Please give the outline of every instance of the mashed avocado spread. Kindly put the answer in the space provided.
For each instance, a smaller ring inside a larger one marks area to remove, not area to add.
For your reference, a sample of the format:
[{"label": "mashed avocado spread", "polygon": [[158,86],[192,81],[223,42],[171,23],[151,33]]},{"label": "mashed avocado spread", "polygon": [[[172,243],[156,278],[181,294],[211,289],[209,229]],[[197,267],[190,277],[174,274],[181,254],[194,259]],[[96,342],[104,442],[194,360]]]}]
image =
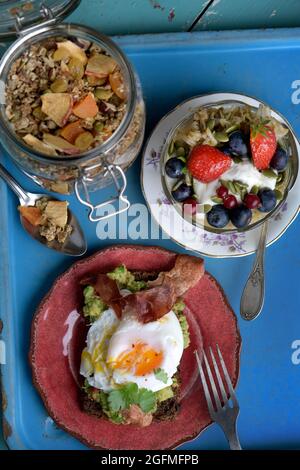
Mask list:
[{"label": "mashed avocado spread", "polygon": [[[107,305],[102,300],[95,292],[93,286],[86,286],[83,291],[84,299],[83,315],[91,322],[95,321],[100,317],[101,313],[107,309]],[[119,289],[127,289],[134,293],[144,289],[147,287],[147,282],[143,281],[136,281],[133,274],[123,265],[121,265],[113,270],[113,271],[107,274],[108,278],[115,280],[118,284]],[[185,305],[182,300],[178,300],[173,306],[173,310],[179,321],[183,334],[184,344],[184,348],[188,347],[190,343],[189,328],[187,320],[184,311]]]}]

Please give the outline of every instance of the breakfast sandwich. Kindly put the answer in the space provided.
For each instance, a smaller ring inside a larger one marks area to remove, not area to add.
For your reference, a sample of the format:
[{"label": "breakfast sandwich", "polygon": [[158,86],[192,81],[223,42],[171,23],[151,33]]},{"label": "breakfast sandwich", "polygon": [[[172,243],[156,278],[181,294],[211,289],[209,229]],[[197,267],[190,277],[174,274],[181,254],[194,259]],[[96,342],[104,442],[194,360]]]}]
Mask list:
[{"label": "breakfast sandwich", "polygon": [[86,338],[86,345],[81,354],[80,374],[84,379],[82,390],[82,406],[86,412],[119,424],[131,424],[144,427],[150,425],[153,420],[160,421],[174,419],[179,409],[182,396],[180,366],[184,350],[189,347],[190,342],[188,321],[185,315],[185,306],[182,298],[186,291],[198,283],[204,272],[203,260],[185,255],[177,255],[174,267],[168,271],[155,272],[129,271],[124,264],[106,273],[97,273],[82,280],[83,290],[83,305],[82,312],[89,326]]}]

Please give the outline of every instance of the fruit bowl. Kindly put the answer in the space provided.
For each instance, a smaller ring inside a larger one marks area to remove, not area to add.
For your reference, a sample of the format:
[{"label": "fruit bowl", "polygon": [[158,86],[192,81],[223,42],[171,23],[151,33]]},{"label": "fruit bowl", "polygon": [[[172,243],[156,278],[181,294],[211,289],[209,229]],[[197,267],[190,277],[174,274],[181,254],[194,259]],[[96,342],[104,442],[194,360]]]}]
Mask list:
[{"label": "fruit bowl", "polygon": [[290,125],[284,117],[261,101],[245,95],[230,93],[205,94],[205,104],[197,110],[193,109],[182,119],[174,123],[162,149],[161,166],[162,186],[169,201],[180,215],[192,224],[214,233],[225,233],[244,232],[257,227],[276,213],[283,205],[297,177],[299,160],[296,137]]}]

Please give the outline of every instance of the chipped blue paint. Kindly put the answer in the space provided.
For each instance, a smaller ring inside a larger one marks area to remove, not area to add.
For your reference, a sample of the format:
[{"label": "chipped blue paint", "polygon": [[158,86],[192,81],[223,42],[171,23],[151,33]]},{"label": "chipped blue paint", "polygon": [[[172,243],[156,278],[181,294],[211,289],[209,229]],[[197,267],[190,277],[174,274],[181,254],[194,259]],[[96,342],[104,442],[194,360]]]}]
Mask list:
[{"label": "chipped blue paint", "polygon": [[189,0],[187,1],[177,0],[82,0],[82,3],[76,11],[70,16],[70,20],[91,26],[101,31],[106,34],[135,34],[186,31],[200,10],[202,10],[207,2],[207,0]]},{"label": "chipped blue paint", "polygon": [[237,29],[262,28],[291,27],[300,26],[300,4],[299,0],[215,0],[195,28],[195,30],[214,30]]}]

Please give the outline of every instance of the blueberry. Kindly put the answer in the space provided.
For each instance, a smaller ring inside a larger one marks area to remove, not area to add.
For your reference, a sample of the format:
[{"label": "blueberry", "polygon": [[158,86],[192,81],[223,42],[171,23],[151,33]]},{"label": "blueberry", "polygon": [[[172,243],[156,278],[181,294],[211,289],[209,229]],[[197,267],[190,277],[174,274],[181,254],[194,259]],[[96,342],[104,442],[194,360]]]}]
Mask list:
[{"label": "blueberry", "polygon": [[247,226],[251,222],[252,216],[252,211],[244,205],[241,205],[236,207],[230,211],[230,219],[233,225],[238,228],[243,228]]},{"label": "blueberry", "polygon": [[221,204],[218,204],[213,206],[211,210],[207,213],[207,220],[210,225],[217,228],[221,228],[225,227],[228,223],[229,221],[229,217],[227,209]]},{"label": "blueberry", "polygon": [[223,151],[221,152],[225,154],[225,155],[232,156],[232,153],[230,149],[228,144],[226,144],[219,150]]},{"label": "blueberry", "polygon": [[280,171],[284,170],[286,168],[288,160],[288,156],[287,152],[283,149],[279,147],[278,147],[271,161],[270,166],[274,169]]},{"label": "blueberry", "polygon": [[277,201],[277,199],[274,191],[270,189],[266,188],[267,189],[263,189],[258,192],[258,195],[261,201],[261,207],[258,209],[262,212],[269,212],[275,208]]},{"label": "blueberry", "polygon": [[172,195],[175,200],[179,202],[183,202],[184,201],[188,198],[192,196],[193,192],[192,187],[186,184],[187,183],[182,183],[181,185],[174,190],[172,190]]},{"label": "blueberry", "polygon": [[229,137],[228,148],[231,154],[235,156],[242,156],[247,155],[248,151],[247,142],[246,136],[240,131],[235,131],[231,133]]},{"label": "blueberry", "polygon": [[167,160],[167,161],[165,165],[165,170],[167,175],[171,178],[177,178],[183,175],[183,168],[185,167],[185,163],[180,159],[174,157]]}]

